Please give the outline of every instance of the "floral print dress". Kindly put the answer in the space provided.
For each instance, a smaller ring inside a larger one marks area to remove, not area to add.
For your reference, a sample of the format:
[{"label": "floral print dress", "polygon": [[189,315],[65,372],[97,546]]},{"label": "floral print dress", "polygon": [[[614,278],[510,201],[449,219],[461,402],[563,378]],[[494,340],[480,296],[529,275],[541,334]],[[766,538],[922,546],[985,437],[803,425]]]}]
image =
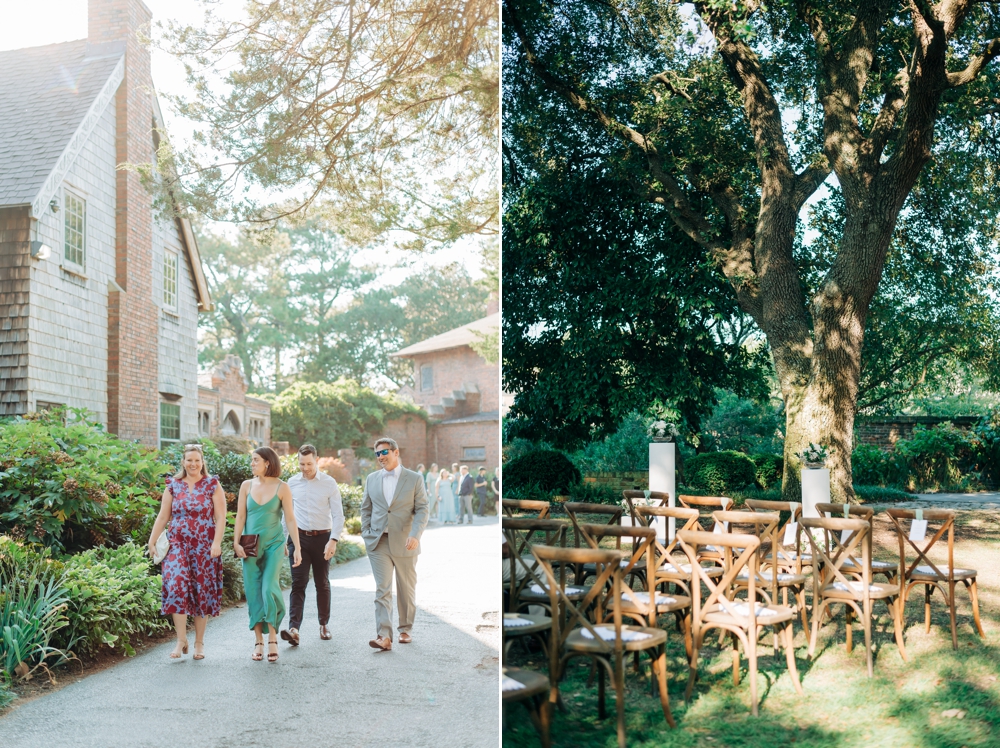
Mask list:
[{"label": "floral print dress", "polygon": [[215,533],[214,507],[212,497],[218,482],[217,476],[203,477],[192,487],[182,479],[167,478],[167,487],[172,494],[171,517],[167,531],[170,549],[162,564],[162,615],[183,614],[197,616],[218,616],[220,612],[223,577],[221,557],[211,558],[211,548]]}]

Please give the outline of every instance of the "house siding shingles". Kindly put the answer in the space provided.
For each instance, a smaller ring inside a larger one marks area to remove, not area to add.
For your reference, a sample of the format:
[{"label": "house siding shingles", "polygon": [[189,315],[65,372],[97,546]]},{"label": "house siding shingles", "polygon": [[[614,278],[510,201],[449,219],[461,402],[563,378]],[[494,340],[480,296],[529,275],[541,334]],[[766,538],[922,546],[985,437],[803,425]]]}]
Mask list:
[{"label": "house siding shingles", "polygon": [[30,221],[28,207],[0,209],[0,416],[20,415],[28,411],[27,372],[28,367],[30,276]]},{"label": "house siding shingles", "polygon": [[[108,107],[84,148],[72,165],[58,194],[59,212],[46,210],[39,221],[39,238],[53,248],[52,258],[35,263],[32,272],[33,311],[31,316],[30,353],[30,403],[33,410],[38,401],[57,402],[88,409],[102,422],[107,423],[108,319],[108,282],[115,277],[116,187],[116,111],[113,101]],[[63,226],[65,218],[65,194],[67,189],[86,200],[86,255],[83,277],[67,270],[64,259]]]}]

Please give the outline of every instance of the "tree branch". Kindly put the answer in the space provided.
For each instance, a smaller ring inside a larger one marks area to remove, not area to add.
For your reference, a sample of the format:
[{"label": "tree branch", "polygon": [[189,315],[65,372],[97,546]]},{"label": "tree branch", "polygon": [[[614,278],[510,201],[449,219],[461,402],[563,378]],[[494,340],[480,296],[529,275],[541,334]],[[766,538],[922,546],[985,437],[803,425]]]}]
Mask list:
[{"label": "tree branch", "polygon": [[995,57],[1000,56],[1000,38],[995,38],[987,44],[984,52],[970,59],[969,63],[966,68],[960,71],[947,73],[948,87],[957,87],[965,85],[976,79],[985,68]]}]

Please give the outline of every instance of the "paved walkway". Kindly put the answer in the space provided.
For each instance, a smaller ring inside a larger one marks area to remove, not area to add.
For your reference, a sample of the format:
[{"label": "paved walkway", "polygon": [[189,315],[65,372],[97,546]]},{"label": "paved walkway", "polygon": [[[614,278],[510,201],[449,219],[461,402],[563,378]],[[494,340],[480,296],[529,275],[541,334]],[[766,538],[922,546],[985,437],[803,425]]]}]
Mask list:
[{"label": "paved walkway", "polygon": [[369,649],[368,640],[374,636],[374,584],[367,557],[332,569],[332,641],[320,641],[313,594],[307,598],[301,645],[295,649],[282,642],[277,664],[250,661],[253,634],[248,630],[245,607],[232,609],[208,623],[205,661],[168,659],[173,643],[165,644],[52,693],[21,704],[0,720],[0,745],[22,748],[155,748],[316,748],[336,745],[393,747],[496,746],[499,742],[499,600],[497,580],[501,576],[497,517],[489,517],[472,526],[428,527],[418,565],[417,612],[411,645],[396,645],[391,653]]},{"label": "paved walkway", "polygon": [[885,504],[884,506],[910,509],[919,508],[938,507],[959,510],[995,510],[1000,509],[1000,492],[979,492],[977,493],[939,493],[915,494],[913,501]]}]

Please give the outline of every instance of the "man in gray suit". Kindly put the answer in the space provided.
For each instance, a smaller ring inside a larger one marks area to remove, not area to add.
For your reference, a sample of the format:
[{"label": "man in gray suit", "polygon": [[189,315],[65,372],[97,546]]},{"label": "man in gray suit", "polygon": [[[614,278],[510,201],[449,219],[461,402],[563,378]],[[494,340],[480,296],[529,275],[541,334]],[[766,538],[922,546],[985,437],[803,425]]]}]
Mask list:
[{"label": "man in gray suit", "polygon": [[392,577],[395,570],[397,596],[399,643],[410,643],[415,607],[416,562],[419,551],[419,541],[428,521],[429,511],[424,483],[417,472],[405,469],[400,463],[398,445],[393,439],[385,437],[376,440],[374,448],[377,459],[382,469],[367,476],[361,510],[362,533],[376,583],[375,601],[377,637],[369,642],[371,647],[383,651],[392,649]]}]

